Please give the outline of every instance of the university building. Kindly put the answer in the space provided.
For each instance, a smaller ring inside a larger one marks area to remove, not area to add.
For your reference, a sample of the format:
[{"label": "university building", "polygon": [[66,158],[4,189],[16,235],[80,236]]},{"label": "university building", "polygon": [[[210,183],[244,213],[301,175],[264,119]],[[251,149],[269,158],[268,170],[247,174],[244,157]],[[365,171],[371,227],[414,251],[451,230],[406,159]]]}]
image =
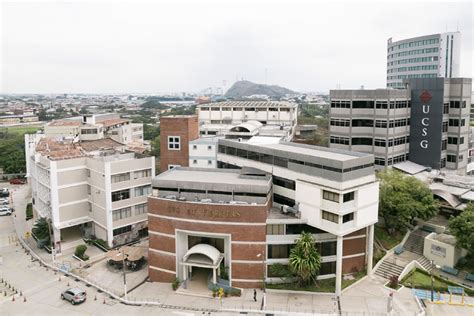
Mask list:
[{"label": "university building", "polygon": [[470,111],[472,78],[431,78],[405,80],[406,89],[348,90],[330,90],[330,147],[374,154],[376,167],[384,168],[407,160],[434,169],[451,169],[462,175],[469,171],[468,167],[470,139]]},{"label": "university building", "polygon": [[201,168],[175,168],[156,176],[152,182],[153,192],[149,199],[149,230],[150,238],[149,261],[149,273],[151,281],[168,282],[177,277],[184,281],[201,269],[207,269],[211,280],[215,283],[223,268],[227,267],[228,278],[231,286],[249,288],[260,286],[263,278],[268,282],[281,282],[280,278],[272,273],[271,265],[278,263],[288,265],[289,252],[302,231],[312,232],[322,257],[320,279],[335,279],[336,295],[341,294],[342,275],[372,268],[373,225],[377,222],[378,208],[378,183],[375,177],[373,155],[291,143],[257,136],[248,140],[218,139],[217,169]]},{"label": "university building", "polygon": [[[31,185],[34,218],[44,217],[50,219],[56,256],[60,254],[66,249],[72,248],[83,242],[83,238],[95,237],[103,240],[111,247],[131,242],[147,235],[147,196],[151,191],[151,180],[155,173],[155,158],[142,153],[130,144],[136,144],[133,135],[133,129],[129,129],[127,120],[114,121],[113,125],[103,121],[91,124],[73,120],[54,121],[46,126],[46,134],[25,134],[25,145],[28,181]],[[118,131],[116,136],[129,138],[129,143],[125,144],[104,135]],[[94,133],[82,133],[86,130],[95,130]],[[121,133],[122,128],[131,133]],[[60,129],[64,134],[59,133]]]},{"label": "university building", "polygon": [[461,36],[460,32],[450,32],[447,33],[428,35],[396,41],[389,39],[387,45],[387,88],[404,88],[405,84],[402,82],[406,79],[419,78],[452,78],[459,77],[460,73],[460,64]]}]

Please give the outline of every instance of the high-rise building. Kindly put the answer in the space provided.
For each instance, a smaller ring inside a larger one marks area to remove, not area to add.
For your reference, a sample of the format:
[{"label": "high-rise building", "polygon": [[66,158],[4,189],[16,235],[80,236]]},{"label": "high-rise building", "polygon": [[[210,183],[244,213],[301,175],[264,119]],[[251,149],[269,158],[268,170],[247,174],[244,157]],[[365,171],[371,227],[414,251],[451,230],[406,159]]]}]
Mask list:
[{"label": "high-rise building", "polygon": [[401,40],[395,42],[390,38],[387,44],[387,88],[404,88],[403,80],[414,78],[434,78],[439,77],[448,78],[459,77],[460,73],[460,46],[461,37],[460,32],[451,32],[447,33],[437,34],[423,36]]},{"label": "high-rise building", "polygon": [[330,147],[375,154],[375,166],[386,167],[407,160],[428,167],[439,169],[443,168],[455,170],[460,174],[466,174],[469,157],[470,131],[469,126],[472,78],[432,78],[428,79],[408,79],[404,81],[406,89],[352,90],[330,90],[331,103],[330,112]]}]

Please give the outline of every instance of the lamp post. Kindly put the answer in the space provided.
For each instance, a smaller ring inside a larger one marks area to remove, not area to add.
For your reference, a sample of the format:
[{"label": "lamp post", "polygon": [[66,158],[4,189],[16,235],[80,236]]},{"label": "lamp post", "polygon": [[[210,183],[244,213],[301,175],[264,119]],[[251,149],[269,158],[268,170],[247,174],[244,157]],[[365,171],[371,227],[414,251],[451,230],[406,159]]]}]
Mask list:
[{"label": "lamp post", "polygon": [[126,256],[124,252],[123,247],[121,248],[122,258],[122,265],[123,273],[124,291],[124,298],[127,299],[127,289],[126,280],[125,263],[125,256]]},{"label": "lamp post", "polygon": [[430,273],[431,277],[431,302],[435,301],[434,300],[434,283],[433,270],[433,266],[434,262],[435,261],[431,260],[431,269]]},{"label": "lamp post", "polygon": [[266,307],[266,294],[265,275],[265,268],[266,270],[265,263],[265,250],[260,253],[257,254],[257,258],[262,258],[262,285],[263,289],[262,304],[262,309]]}]

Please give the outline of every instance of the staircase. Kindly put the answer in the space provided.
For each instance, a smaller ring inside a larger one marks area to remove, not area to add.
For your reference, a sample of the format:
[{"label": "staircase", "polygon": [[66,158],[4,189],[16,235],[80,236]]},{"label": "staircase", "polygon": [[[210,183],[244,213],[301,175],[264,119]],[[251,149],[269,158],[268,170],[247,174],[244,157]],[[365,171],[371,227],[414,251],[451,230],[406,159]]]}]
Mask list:
[{"label": "staircase", "polygon": [[429,233],[419,230],[414,230],[410,235],[403,246],[403,250],[411,252],[423,256],[424,238],[424,237],[428,235]]},{"label": "staircase", "polygon": [[404,267],[398,265],[387,261],[385,259],[375,272],[375,274],[386,279],[390,279],[393,275],[394,276],[398,277],[401,273],[403,271]]},{"label": "staircase", "polygon": [[418,257],[416,260],[422,267],[426,269],[426,271],[431,272],[431,271],[433,268],[431,264],[430,260],[423,256]]}]

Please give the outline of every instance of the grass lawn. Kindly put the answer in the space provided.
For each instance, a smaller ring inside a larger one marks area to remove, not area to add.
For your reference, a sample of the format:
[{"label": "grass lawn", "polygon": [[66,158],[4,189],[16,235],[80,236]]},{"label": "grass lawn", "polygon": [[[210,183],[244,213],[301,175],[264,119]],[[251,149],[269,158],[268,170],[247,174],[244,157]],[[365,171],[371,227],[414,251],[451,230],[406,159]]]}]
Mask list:
[{"label": "grass lawn", "polygon": [[343,277],[342,284],[342,289],[343,289],[351,285],[359,280],[363,277],[366,276],[366,270],[358,272],[354,274],[353,275],[354,279],[352,280],[344,280],[344,278]]},{"label": "grass lawn", "polygon": [[[424,289],[429,290],[431,289],[431,278],[429,274],[423,271],[416,269],[405,277],[401,282],[404,286],[412,288]],[[448,286],[460,286],[456,284],[442,279],[434,275],[434,290],[442,292],[448,292]],[[471,296],[474,295],[474,290],[466,289],[465,290],[466,293]]]},{"label": "grass lawn", "polygon": [[386,230],[385,229],[381,227],[375,226],[375,239],[379,241],[385,249],[389,250],[390,249],[394,247],[401,242],[404,236],[404,233],[399,232],[395,232],[393,236],[388,234]]},{"label": "grass lawn", "polygon": [[0,127],[0,131],[3,132],[13,133],[22,135],[27,134],[34,133],[42,128],[38,127],[30,126],[15,126],[13,127]]},{"label": "grass lawn", "polygon": [[288,290],[297,291],[325,292],[334,293],[335,291],[335,278],[329,279],[319,280],[317,285],[300,286],[296,283],[270,284],[266,284],[266,287],[270,289]]}]

